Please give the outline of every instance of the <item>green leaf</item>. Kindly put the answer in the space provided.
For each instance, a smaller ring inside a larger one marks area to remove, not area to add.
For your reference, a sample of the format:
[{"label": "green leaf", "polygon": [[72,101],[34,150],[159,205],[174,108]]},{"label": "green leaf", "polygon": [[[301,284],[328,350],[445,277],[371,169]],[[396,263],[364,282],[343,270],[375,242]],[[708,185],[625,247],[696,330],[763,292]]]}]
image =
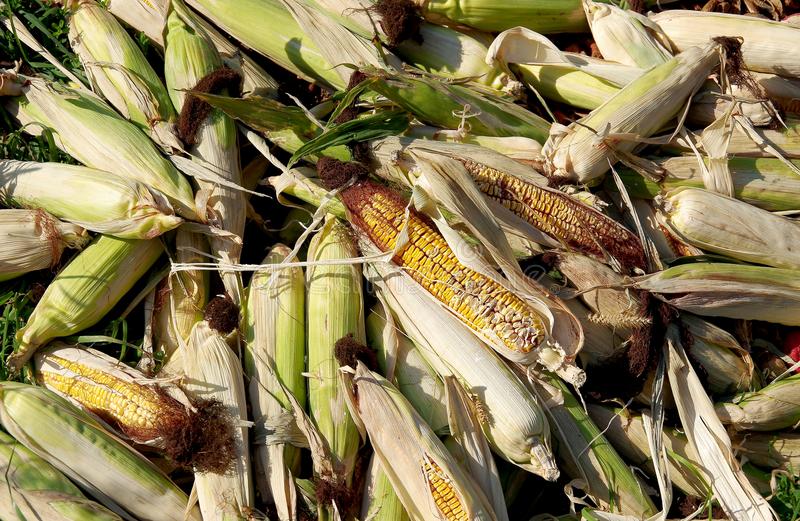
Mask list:
[{"label": "green leaf", "polygon": [[311,121],[302,109],[285,105],[277,101],[268,98],[257,96],[250,96],[243,98],[238,98],[193,91],[188,91],[194,95],[226,113],[229,116],[261,132],[272,132],[280,130],[293,129],[298,135],[313,138],[318,132],[316,125]]}]

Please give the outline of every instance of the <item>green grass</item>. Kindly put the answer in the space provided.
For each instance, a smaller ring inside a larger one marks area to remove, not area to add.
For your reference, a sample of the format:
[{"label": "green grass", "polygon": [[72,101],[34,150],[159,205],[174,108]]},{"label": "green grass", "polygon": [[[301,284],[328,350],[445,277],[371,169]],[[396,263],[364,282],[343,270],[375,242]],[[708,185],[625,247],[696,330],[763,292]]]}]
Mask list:
[{"label": "green grass", "polygon": [[777,487],[773,498],[770,503],[779,515],[781,521],[795,521],[800,519],[800,477],[796,474],[781,474],[777,476]]}]

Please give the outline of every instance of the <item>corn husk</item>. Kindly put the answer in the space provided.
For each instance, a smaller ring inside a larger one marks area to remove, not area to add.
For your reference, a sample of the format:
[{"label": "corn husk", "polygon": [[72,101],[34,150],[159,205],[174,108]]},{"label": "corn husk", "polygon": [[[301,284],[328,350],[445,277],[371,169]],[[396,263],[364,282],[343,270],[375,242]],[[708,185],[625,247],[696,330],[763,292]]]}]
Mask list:
[{"label": "corn husk", "polygon": [[760,320],[789,325],[800,325],[800,315],[797,310],[800,303],[800,280],[794,270],[734,264],[702,263],[675,266],[653,274],[637,278],[634,283],[635,287],[652,292],[659,298],[678,308],[703,316],[716,316],[749,320]]},{"label": "corn husk", "polygon": [[729,401],[716,404],[716,411],[722,422],[736,430],[770,431],[796,427],[800,421],[800,375],[794,375],[771,383],[757,391],[738,395]]},{"label": "corn husk", "polygon": [[687,100],[702,84],[712,69],[719,61],[718,52],[719,44],[714,43],[699,47],[692,47],[661,65],[653,68],[623,88],[618,94],[583,118],[567,127],[555,126],[543,148],[547,168],[552,175],[560,176],[583,183],[589,183],[604,175],[609,166],[638,146],[636,141],[614,137],[619,134],[631,134],[641,137],[648,137],[660,130],[681,111]]},{"label": "corn husk", "polygon": [[98,504],[86,498],[74,484],[61,472],[5,433],[0,432],[0,466],[5,470],[0,478],[0,516],[4,519],[17,519],[20,513],[24,519],[41,518],[56,521],[121,521],[122,518]]},{"label": "corn husk", "polygon": [[378,456],[373,455],[370,461],[365,480],[360,519],[378,521],[410,521],[411,519],[403,506],[379,460]]},{"label": "corn husk", "polygon": [[615,5],[587,0],[583,0],[583,6],[592,34],[595,43],[604,59],[645,70],[663,63],[672,58],[672,53],[661,43],[663,35],[658,34],[659,28],[645,17],[637,13],[620,8]]},{"label": "corn husk", "polygon": [[595,503],[612,512],[644,518],[655,513],[656,509],[644,487],[606,439],[600,429],[593,422],[577,399],[563,382],[554,376],[545,374],[535,387],[537,391],[548,403],[548,411],[554,430],[554,435],[558,442],[558,454],[566,464],[566,472],[574,479],[582,479],[589,494]]},{"label": "corn husk", "polygon": [[750,70],[793,77],[800,77],[800,66],[785,49],[795,48],[800,40],[800,28],[788,24],[761,18],[729,14],[683,10],[668,10],[650,16],[651,20],[657,24],[669,39],[673,47],[678,51],[683,51],[693,46],[705,44],[711,38],[720,36],[743,38],[741,51],[745,66]]},{"label": "corn husk", "polygon": [[100,94],[127,119],[152,136],[156,142],[167,144],[179,143],[174,135],[175,112],[165,87],[141,50],[113,15],[94,0],[71,0],[65,3],[70,7],[69,30],[70,44],[80,60],[93,87]]},{"label": "corn husk", "polygon": [[[765,158],[761,159],[740,157],[731,157],[728,161],[728,169],[732,178],[736,197],[754,206],[770,211],[800,210],[800,203],[796,196],[800,189],[800,178],[780,160]],[[658,160],[657,165],[667,173],[658,185],[633,171],[620,169],[619,173],[631,197],[650,199],[662,192],[668,192],[681,187],[704,188],[703,173],[695,157],[674,157],[666,159]]]},{"label": "corn husk", "polygon": [[7,203],[29,208],[40,208],[60,219],[66,220],[92,231],[127,239],[151,239],[178,226],[184,220],[174,215],[172,207],[164,196],[142,183],[95,169],[57,163],[41,163],[22,161],[0,160],[0,192]]},{"label": "corn husk", "polygon": [[772,469],[781,469],[789,471],[796,471],[800,466],[800,434],[784,432],[766,434],[750,433],[744,433],[735,443],[738,454],[744,459],[762,467]]},{"label": "corn husk", "polygon": [[223,404],[232,418],[241,424],[235,431],[236,457],[232,468],[224,474],[195,472],[195,485],[200,509],[204,521],[214,521],[245,520],[254,505],[253,487],[248,439],[246,396],[240,361],[220,333],[211,329],[206,320],[197,323],[192,331],[183,361],[183,368],[185,388],[201,398],[217,400]]},{"label": "corn husk", "polygon": [[[469,476],[460,467],[430,428],[417,414],[405,398],[384,378],[368,369],[359,361],[352,384],[358,392],[357,409],[378,458],[397,494],[412,519],[426,520],[453,519],[496,520],[496,516],[484,495]],[[443,488],[453,495],[454,499],[441,504],[433,498],[435,492],[445,495]],[[441,508],[446,504],[448,509]]]},{"label": "corn husk", "polygon": [[368,345],[375,348],[380,372],[387,377],[415,408],[417,412],[436,433],[441,434],[448,430],[448,423],[446,399],[443,383],[440,377],[423,356],[420,350],[394,323],[394,318],[389,310],[379,301],[372,309],[366,319],[366,329]]},{"label": "corn husk", "polygon": [[[296,515],[296,494],[292,477],[300,474],[300,450],[288,443],[277,443],[269,439],[269,435],[286,435],[276,427],[291,419],[291,405],[284,393],[290,392],[302,407],[306,403],[306,381],[303,375],[305,359],[305,283],[302,268],[293,267],[255,273],[250,283],[243,329],[246,346],[244,362],[246,375],[250,378],[248,389],[254,425],[254,438],[257,475],[256,480],[262,496],[275,505],[280,520],[293,520]],[[264,260],[264,264],[276,265],[284,261],[291,250],[285,246],[278,243]]]},{"label": "corn husk", "polygon": [[162,156],[152,141],[137,127],[119,116],[113,109],[100,99],[86,91],[73,89],[37,78],[26,78],[28,82],[22,96],[7,99],[4,106],[24,127],[27,133],[39,134],[46,129],[52,130],[56,145],[86,166],[102,170],[113,164],[115,173],[123,177],[141,182],[157,190],[169,198],[178,214],[187,218],[197,218],[193,192],[189,183],[170,162]]},{"label": "corn husk", "polygon": [[0,281],[9,280],[33,271],[54,267],[58,263],[65,248],[81,248],[91,239],[79,225],[60,222],[43,210],[17,210],[5,209],[0,211],[0,239],[4,244],[0,258]]},{"label": "corn husk", "polygon": [[[476,395],[488,418],[483,431],[496,454],[522,468],[551,480],[557,479],[558,471],[551,452],[549,424],[538,400],[492,351],[459,322],[457,318],[431,301],[419,286],[397,273],[385,269],[385,264],[369,264],[366,274],[369,281],[374,284],[399,324],[420,349],[428,361],[440,375],[455,375],[468,391]],[[427,320],[417,320],[421,316],[425,316]]]},{"label": "corn husk", "polygon": [[[310,243],[308,261],[338,261],[342,264],[322,264],[309,267],[306,273],[307,288],[306,307],[308,358],[307,365],[310,415],[331,450],[336,476],[323,476],[337,483],[349,486],[352,482],[354,468],[360,440],[359,432],[345,401],[345,392],[339,380],[339,363],[335,356],[335,342],[351,333],[356,341],[363,343],[365,339],[364,308],[361,283],[361,271],[358,265],[349,263],[348,260],[357,257],[357,251],[346,227],[329,214],[323,226]],[[328,505],[318,505],[318,512],[327,519],[332,519],[332,507]]]},{"label": "corn husk", "polygon": [[[168,19],[165,53],[165,74],[170,96],[176,108],[182,109],[186,101],[186,89],[192,89],[205,76],[224,67],[221,58],[207,35],[199,25],[193,24],[182,4],[176,3]],[[215,169],[225,181],[241,187],[242,179],[236,128],[233,120],[219,110],[214,110],[198,128],[195,143],[191,151],[193,157]],[[245,195],[241,190],[205,181],[198,181],[200,190],[207,192],[211,220],[222,230],[239,238],[244,234],[246,207]],[[212,235],[209,240],[212,254],[224,264],[238,264],[242,245],[232,237]],[[242,284],[240,274],[222,270],[221,275],[227,293],[236,305],[242,303]]]},{"label": "corn husk", "polygon": [[513,136],[507,137],[465,135],[458,132],[454,132],[423,125],[412,125],[406,133],[408,137],[434,140],[439,141],[477,145],[502,154],[516,160],[534,162],[540,159],[541,144],[533,139]]},{"label": "corn husk", "polygon": [[[733,131],[727,151],[731,156],[752,157],[775,157],[766,147],[773,147],[782,157],[794,159],[800,158],[800,128],[798,120],[790,118],[786,120],[786,128],[780,128],[776,130],[761,128],[754,129],[759,141],[755,141],[752,137],[738,127]],[[684,153],[692,153],[691,148],[684,137],[676,137],[666,148]],[[698,137],[691,132],[687,132],[694,142],[698,142]]]},{"label": "corn husk", "polygon": [[58,469],[109,508],[122,517],[156,521],[182,521],[188,519],[200,521],[200,513],[193,509],[186,513],[189,498],[152,463],[118,438],[107,432],[96,420],[64,399],[45,389],[15,382],[3,382],[0,386],[0,422],[5,430],[31,451]]},{"label": "corn husk", "polygon": [[800,267],[800,254],[795,246],[800,242],[800,224],[787,218],[776,215],[724,195],[701,189],[687,187],[668,194],[664,202],[662,215],[671,231],[685,241],[703,250],[721,254],[732,258],[754,263],[789,269]]}]

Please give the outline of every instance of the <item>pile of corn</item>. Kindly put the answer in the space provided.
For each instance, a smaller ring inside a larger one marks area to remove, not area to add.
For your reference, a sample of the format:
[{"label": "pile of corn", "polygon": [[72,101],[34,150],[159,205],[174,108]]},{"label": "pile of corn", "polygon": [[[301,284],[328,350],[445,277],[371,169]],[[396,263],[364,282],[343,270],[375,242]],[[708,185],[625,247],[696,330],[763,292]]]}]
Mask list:
[{"label": "pile of corn", "polygon": [[[779,498],[779,484],[800,485],[800,221],[800,23],[785,2],[660,2],[413,0],[63,0],[69,45],[83,70],[72,71],[44,47],[14,9],[2,5],[3,30],[13,33],[29,61],[53,63],[59,76],[40,74],[24,62],[0,70],[0,110],[25,133],[43,136],[61,151],[64,163],[0,159],[0,293],[25,281],[48,281],[13,338],[0,385],[0,518],[58,520],[339,520],[348,521],[661,520],[693,517],[755,521],[798,518]],[[103,334],[111,322],[131,327],[122,341]]]}]

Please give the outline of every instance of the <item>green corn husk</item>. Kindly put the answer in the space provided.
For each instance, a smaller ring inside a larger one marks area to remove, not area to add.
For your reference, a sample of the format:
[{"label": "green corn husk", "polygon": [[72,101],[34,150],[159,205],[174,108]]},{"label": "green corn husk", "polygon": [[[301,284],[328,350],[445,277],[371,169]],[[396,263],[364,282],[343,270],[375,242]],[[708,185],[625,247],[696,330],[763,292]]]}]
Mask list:
[{"label": "green corn husk", "polygon": [[773,382],[757,391],[738,395],[730,401],[719,403],[715,406],[717,414],[722,422],[736,430],[769,431],[790,428],[796,428],[800,422],[800,375],[793,375],[778,381]]},{"label": "green corn husk", "polygon": [[769,20],[763,18],[720,13],[685,10],[669,10],[653,15],[649,18],[659,26],[669,39],[675,49],[682,51],[693,46],[706,44],[711,38],[720,36],[743,38],[741,51],[745,66],[750,70],[794,77],[800,77],[800,65],[786,49],[796,48],[800,40],[800,29],[790,24]]},{"label": "green corn husk", "polygon": [[151,267],[163,252],[162,244],[157,240],[140,241],[119,239],[107,236],[100,236],[65,267],[49,285],[30,316],[25,326],[17,331],[18,350],[7,359],[8,368],[17,372],[38,348],[54,338],[68,336],[79,332],[95,324],[107,314],[116,304]]},{"label": "green corn husk", "polygon": [[70,44],[80,60],[93,87],[126,118],[153,136],[156,141],[166,143],[172,133],[176,115],[166,89],[140,49],[114,16],[94,0],[69,0],[66,4],[70,7],[69,30]]},{"label": "green corn husk", "polygon": [[413,139],[426,139],[445,142],[462,143],[480,146],[500,153],[510,158],[520,161],[537,162],[540,158],[541,144],[533,139],[522,137],[505,137],[464,135],[456,131],[449,131],[425,125],[412,125],[405,135]]},{"label": "green corn husk", "polygon": [[520,64],[515,67],[522,82],[546,98],[558,102],[567,104],[580,109],[594,110],[615,96],[621,89],[604,79],[579,70],[557,65],[542,65]]},{"label": "green corn husk", "polygon": [[582,479],[585,483],[589,494],[596,503],[611,512],[645,518],[655,513],[656,509],[642,484],[606,439],[602,432],[585,411],[583,406],[560,379],[547,373],[536,387],[539,394],[550,400],[548,411],[554,427],[554,435],[558,441],[558,453],[561,459],[566,462],[566,471],[574,479]]},{"label": "green corn husk", "polygon": [[634,286],[654,293],[659,298],[680,309],[704,316],[716,316],[749,320],[760,320],[788,325],[800,325],[800,280],[796,270],[792,270],[736,264],[702,263],[678,265],[650,275],[639,277],[634,281]]},{"label": "green corn husk", "polygon": [[494,520],[498,519],[485,495],[467,473],[461,468],[436,435],[415,411],[409,402],[384,378],[366,368],[363,363],[358,362],[352,383],[357,392],[356,407],[381,465],[400,500],[413,519],[447,519]]},{"label": "green corn husk", "polygon": [[407,74],[393,74],[386,72],[374,72],[369,85],[372,90],[386,97],[425,123],[445,129],[459,129],[463,119],[455,114],[465,113],[464,123],[472,134],[502,137],[512,136],[525,137],[541,142],[546,139],[550,125],[540,117],[502,97],[481,89],[475,84],[472,89],[466,84],[453,84],[422,76],[414,76]]},{"label": "green corn husk", "polygon": [[74,224],[60,222],[43,210],[20,210],[2,209],[0,213],[0,240],[4,244],[0,256],[0,282],[18,277],[30,272],[53,267],[57,265],[65,248],[81,248],[91,239],[85,230]]},{"label": "green corn husk", "polygon": [[[796,119],[790,118],[785,121],[787,127],[776,130],[761,128],[754,128],[761,140],[774,148],[785,158],[800,159],[800,122]],[[735,128],[727,149],[728,154],[732,156],[751,157],[773,157],[764,146],[756,142],[748,135],[739,129]],[[668,150],[691,154],[691,148],[683,137],[677,137],[666,147]],[[698,135],[689,132],[694,142],[698,142]]]},{"label": "green corn husk", "polygon": [[743,202],[712,191],[687,187],[668,194],[662,206],[662,213],[665,223],[675,235],[692,245],[706,251],[717,253],[739,260],[782,268],[795,269],[800,267],[800,252],[796,246],[800,241],[800,224],[790,219],[776,215]]},{"label": "green corn husk", "polygon": [[392,486],[386,473],[383,469],[377,456],[373,455],[368,468],[362,501],[360,519],[376,521],[412,521]]},{"label": "green corn husk", "polygon": [[627,85],[615,96],[583,118],[567,127],[554,127],[549,138],[543,148],[547,168],[551,174],[582,183],[589,183],[603,176],[619,155],[632,152],[639,144],[635,141],[615,139],[612,135],[632,133],[642,137],[648,137],[660,130],[682,110],[687,100],[702,84],[715,65],[719,64],[718,43],[711,43],[702,47],[692,47],[659,66],[653,68]]},{"label": "green corn husk", "polygon": [[177,486],[150,461],[104,429],[99,422],[61,397],[43,388],[14,382],[3,382],[0,386],[0,422],[5,430],[31,451],[58,469],[109,508],[126,519],[131,518],[154,521],[183,521],[187,518],[196,521],[202,519],[195,508],[186,513],[189,499]]},{"label": "green corn husk", "polygon": [[101,170],[113,165],[115,174],[141,182],[157,190],[169,198],[178,214],[189,219],[197,218],[192,188],[189,183],[170,162],[164,158],[151,140],[136,126],[120,117],[111,107],[88,91],[78,90],[36,78],[26,78],[28,82],[22,96],[7,99],[5,107],[24,127],[27,132],[36,134],[50,128],[57,146],[87,166]]},{"label": "green corn husk", "polygon": [[46,519],[54,521],[121,521],[122,518],[98,504],[86,498],[74,484],[58,470],[5,433],[0,432],[0,466],[5,470],[0,477],[0,516],[4,519]]},{"label": "green corn husk", "polygon": [[751,433],[743,434],[736,444],[738,454],[755,464],[762,467],[772,469],[781,469],[796,472],[800,467],[800,434],[784,432],[780,433],[761,434]]},{"label": "green corn husk", "polygon": [[254,505],[254,497],[248,437],[246,396],[241,363],[220,333],[213,330],[206,321],[199,321],[193,329],[183,359],[186,389],[201,398],[220,401],[231,417],[240,422],[240,426],[234,429],[235,457],[232,468],[223,474],[208,472],[195,472],[195,485],[200,510],[204,521],[246,521]]},{"label": "green corn husk", "polygon": [[[163,352],[166,368],[170,363],[173,354],[187,343],[194,325],[203,319],[203,311],[209,297],[209,272],[204,270],[182,270],[172,274],[165,280],[167,295],[163,296],[163,300],[154,312],[153,328],[155,352]],[[202,263],[208,259],[201,253],[208,250],[206,236],[179,229],[175,236],[175,263]]]},{"label": "green corn husk", "polygon": [[[800,193],[800,177],[779,159],[732,157],[728,160],[728,170],[732,177],[736,197],[754,206],[770,211],[800,210],[800,202],[795,194]],[[663,192],[667,192],[682,187],[704,188],[703,173],[695,157],[674,157],[655,161],[658,167],[667,173],[664,179],[658,184],[631,170],[621,168],[618,172],[630,196],[636,198],[651,199]],[[614,191],[613,182],[606,182],[606,188]],[[706,165],[710,164],[706,158]]]},{"label": "green corn husk", "polygon": [[760,387],[760,376],[749,352],[743,348],[733,336],[724,330],[695,316],[683,313],[681,317],[681,322],[684,329],[688,334],[688,338],[684,340],[690,358],[704,369],[705,377],[705,382],[712,394],[724,395],[755,390]]},{"label": "green corn husk", "polygon": [[[294,486],[292,477],[300,474],[300,449],[287,443],[272,443],[266,437],[268,432],[285,419],[292,419],[291,405],[285,393],[289,391],[303,408],[306,401],[306,380],[303,375],[305,360],[305,280],[302,268],[293,267],[255,272],[249,286],[243,329],[243,336],[246,343],[244,362],[245,371],[250,380],[248,389],[254,424],[256,468],[256,482],[263,497],[275,505],[279,519],[293,519],[296,514],[292,491]],[[272,248],[264,263],[273,266],[285,261],[291,250],[286,246],[279,244]]]},{"label": "green corn husk", "polygon": [[[342,264],[309,266],[306,273],[307,289],[307,335],[308,357],[307,363],[310,416],[330,447],[337,475],[325,478],[337,480],[348,487],[352,482],[355,462],[360,442],[360,435],[345,403],[345,389],[341,388],[339,377],[339,365],[334,352],[336,341],[350,334],[357,341],[363,343],[365,339],[364,308],[361,283],[361,271],[359,265],[347,264],[348,259],[357,257],[358,253],[346,227],[336,219],[329,215],[320,231],[313,238],[309,247],[308,258],[309,262],[341,260]],[[332,505],[319,505],[318,510],[321,519],[333,519]]]},{"label": "green corn husk", "polygon": [[[175,1],[168,19],[165,49],[165,74],[170,96],[176,108],[182,109],[186,101],[186,89],[192,89],[205,76],[224,67],[222,61],[215,47],[201,27],[191,22],[184,5]],[[217,171],[225,181],[241,186],[242,176],[235,122],[221,111],[213,110],[198,128],[195,143],[191,150],[193,157],[204,162]],[[238,264],[241,252],[240,240],[245,230],[246,201],[243,191],[211,182],[197,180],[201,191],[208,191],[208,204],[213,216],[212,220],[222,230],[236,236],[239,242],[230,237],[211,236],[209,240],[212,254],[224,264]],[[242,277],[236,272],[221,270],[221,276],[227,293],[236,305],[242,302]]]},{"label": "green corn husk", "polygon": [[415,408],[417,412],[435,432],[440,434],[448,430],[448,421],[446,399],[444,385],[440,377],[425,359],[417,346],[406,336],[394,326],[390,312],[379,303],[370,311],[366,319],[366,329],[368,345],[376,348],[378,363],[381,373],[390,377],[396,387],[409,401]]},{"label": "green corn husk", "polygon": [[[633,414],[628,410],[592,404],[587,404],[587,410],[589,415],[611,443],[630,463],[644,469],[653,477],[654,472],[646,433],[642,416]],[[705,499],[711,494],[708,478],[702,468],[695,462],[699,460],[694,450],[690,445],[684,434],[673,428],[664,425],[662,432],[662,439],[667,456],[670,479],[677,488],[688,495]]]},{"label": "green corn husk", "polygon": [[72,222],[89,230],[126,239],[151,239],[178,226],[183,220],[173,214],[173,209],[164,196],[141,183],[106,172],[85,167],[54,163],[42,163],[8,160],[0,160],[0,192],[4,201],[18,206],[43,209],[58,218]]}]

